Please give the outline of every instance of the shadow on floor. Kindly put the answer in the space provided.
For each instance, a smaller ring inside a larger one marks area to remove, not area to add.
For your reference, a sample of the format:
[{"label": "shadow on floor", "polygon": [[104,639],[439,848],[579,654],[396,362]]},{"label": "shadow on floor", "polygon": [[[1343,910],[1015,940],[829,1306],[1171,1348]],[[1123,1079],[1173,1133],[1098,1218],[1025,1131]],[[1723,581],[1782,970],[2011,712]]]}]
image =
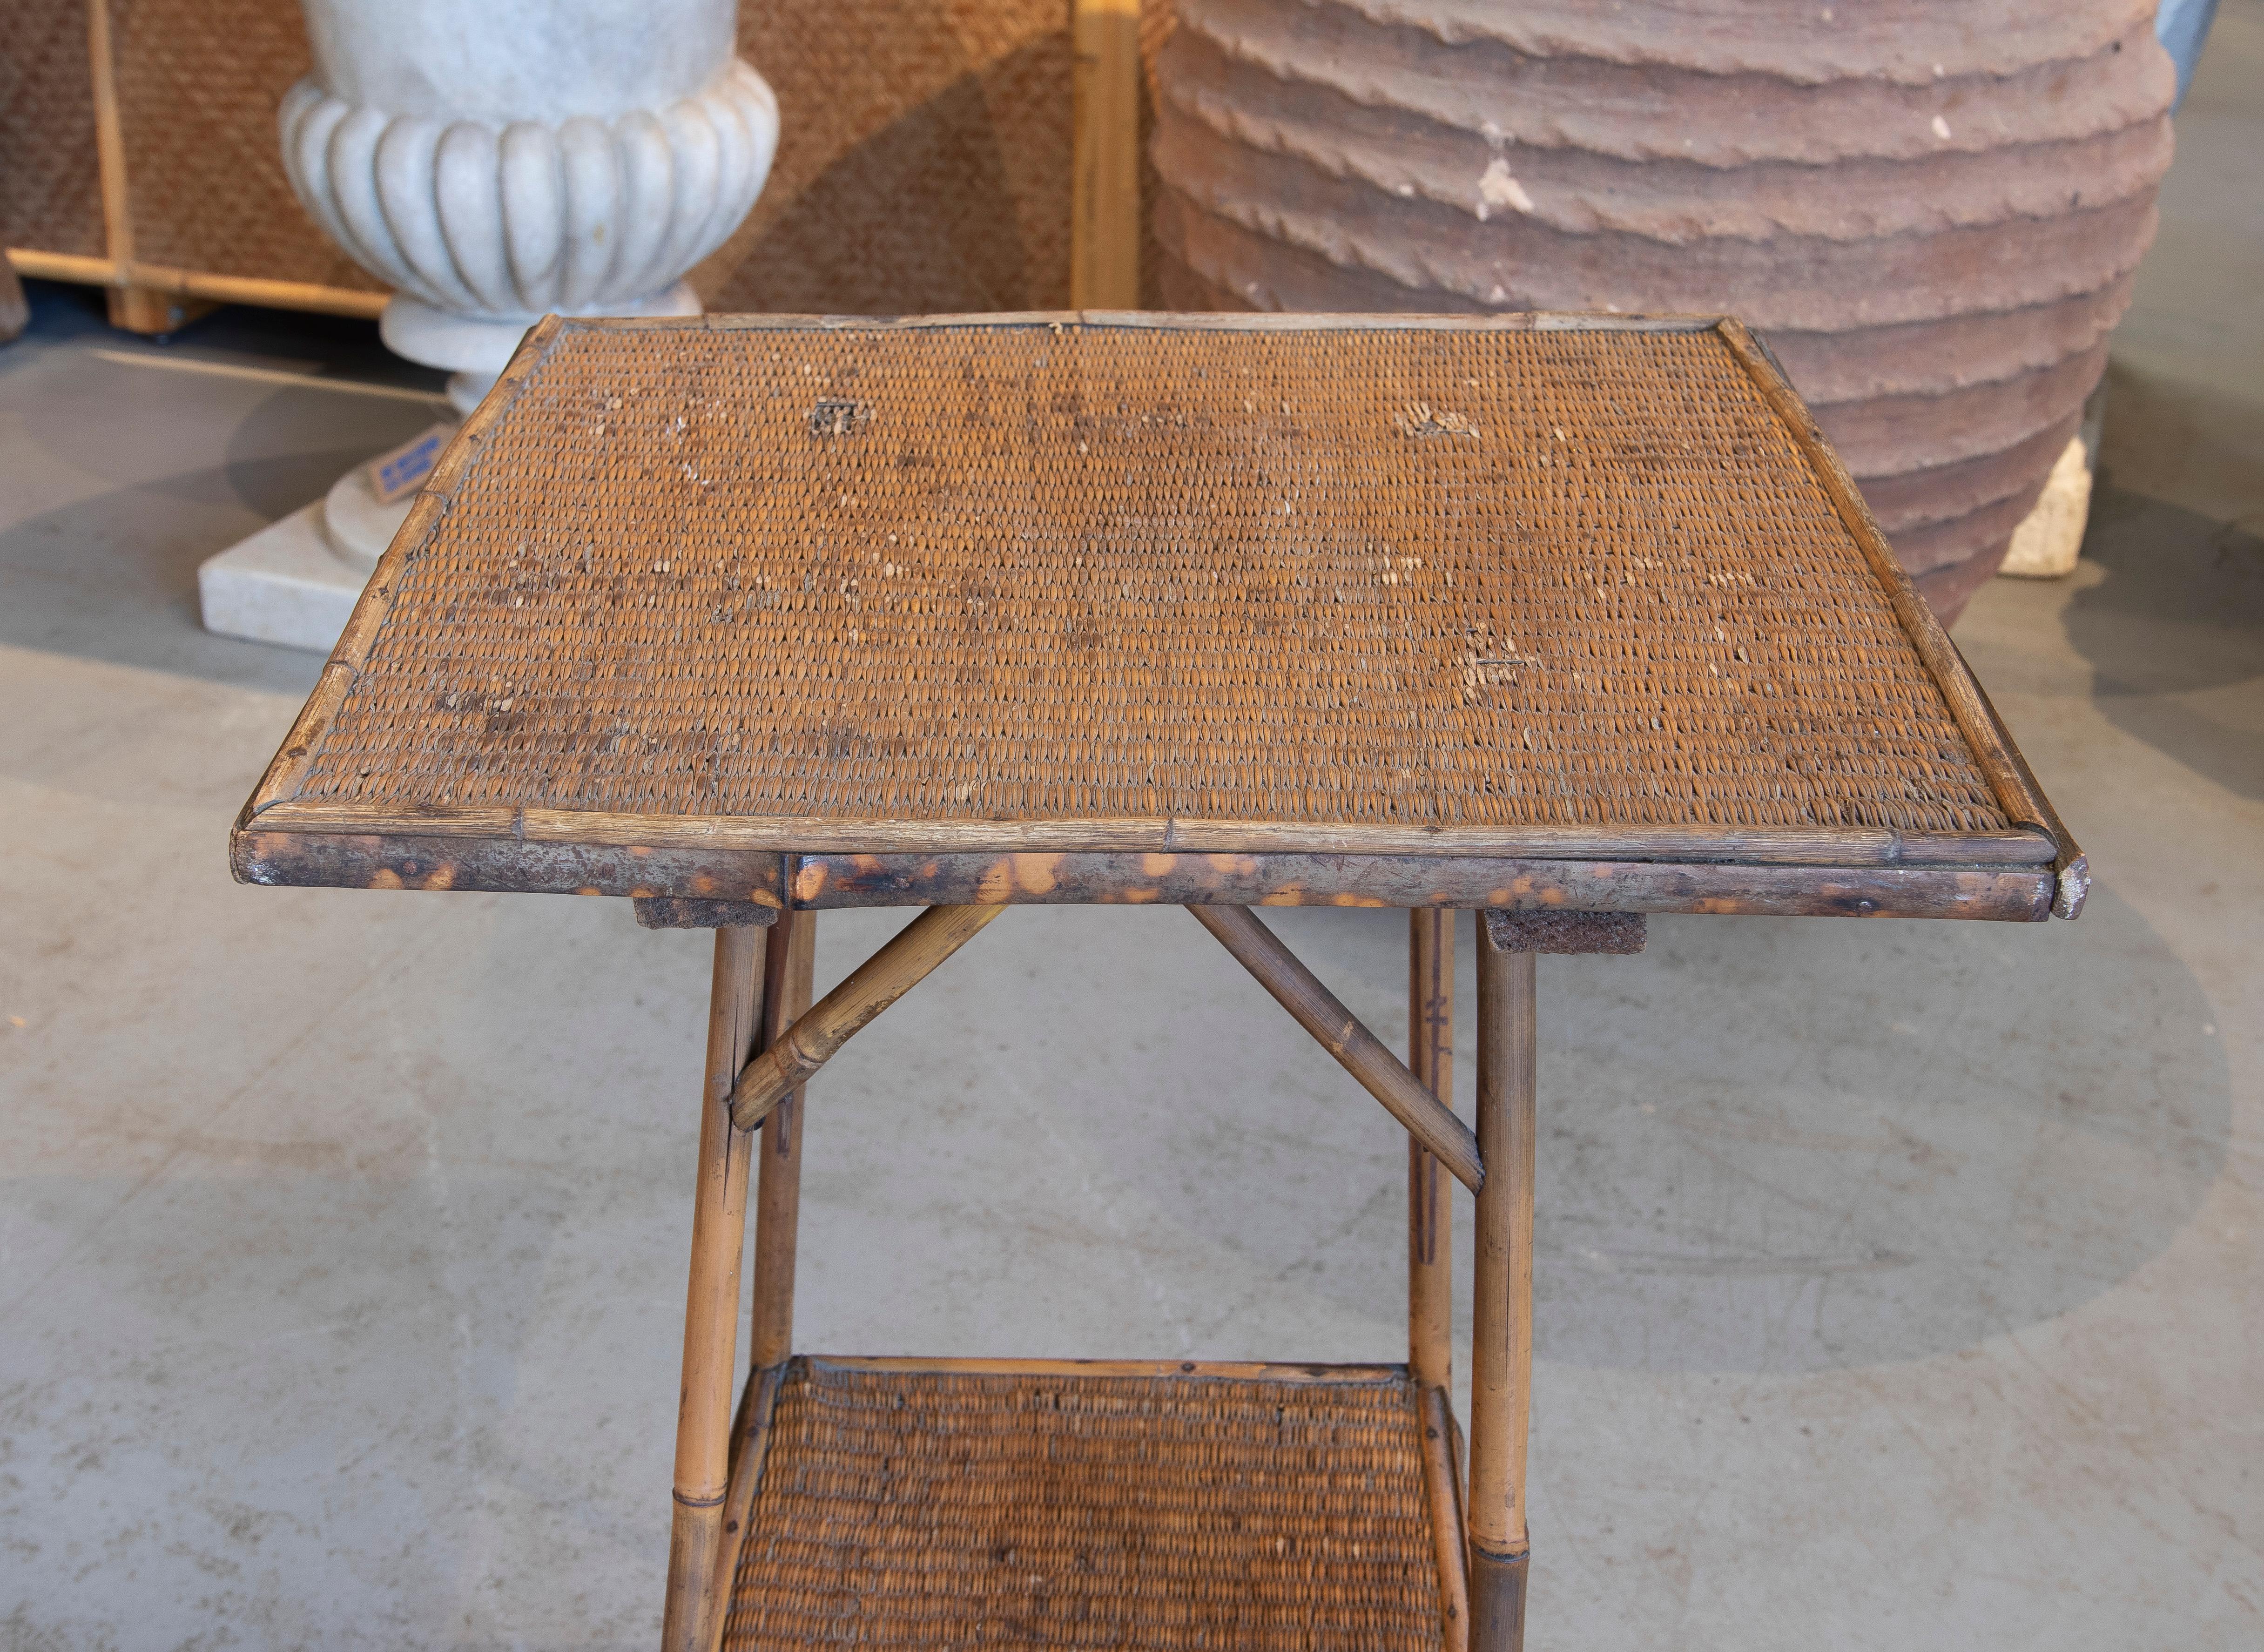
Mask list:
[{"label": "shadow on floor", "polygon": [[125,351],[234,358],[275,366],[299,364],[329,376],[442,394],[446,373],[400,358],[383,344],[375,321],[310,312],[226,304],[190,322],[173,333],[154,338],[112,328],[106,320],[103,289],[75,284],[32,279],[24,284],[33,316],[25,338],[38,344],[71,342]]},{"label": "shadow on floor", "polygon": [[[1536,1242],[1536,1353],[1555,1363],[1643,1370],[1796,1373],[1906,1360],[1956,1351],[2064,1315],[2126,1281],[2161,1254],[2192,1219],[2224,1167],[2231,1109],[2228,1069],[2211,1003],[2190,973],[2134,908],[2101,887],[2079,923],[2043,925],[1709,917],[1656,918],[1641,957],[1544,959]],[[1299,948],[1349,955],[1346,944],[1312,946],[1339,914],[1269,914]],[[1363,950],[1390,957],[1404,920],[1380,914]],[[1186,1209],[1186,1221],[1216,1223],[1220,1212]],[[1457,1268],[1467,1266],[1467,1226],[1459,1228]]]},{"label": "shadow on floor", "polygon": [[[33,329],[0,361],[0,408],[15,416],[26,444],[10,461],[27,481],[46,464],[79,495],[27,517],[0,510],[0,643],[293,693],[312,686],[320,656],[212,636],[202,629],[195,593],[198,565],[258,528],[321,496],[342,472],[432,424],[436,402],[227,377],[243,366],[432,393],[442,377],[386,352],[370,322],[229,308],[190,325],[166,345],[108,329],[93,291],[34,283]],[[219,367],[219,373],[174,370],[191,363]]]},{"label": "shadow on floor", "polygon": [[[0,607],[0,644],[291,693],[309,691],[321,668],[321,656],[219,637],[204,630],[199,613],[196,581],[199,564],[260,524],[242,511],[233,466],[229,472],[195,473],[108,492],[15,524],[0,533],[0,581],[12,594]],[[288,495],[316,473],[331,478],[368,453],[353,448],[250,465],[246,483],[258,495]]]},{"label": "shadow on floor", "polygon": [[2112,723],[2241,797],[2264,798],[2264,743],[2240,708],[2224,703],[2224,692],[2264,677],[2264,538],[2177,506],[2116,488],[2110,471],[2095,496],[2083,553],[2105,576],[2072,594],[2063,620],[2070,641],[2095,671],[2093,699]]}]

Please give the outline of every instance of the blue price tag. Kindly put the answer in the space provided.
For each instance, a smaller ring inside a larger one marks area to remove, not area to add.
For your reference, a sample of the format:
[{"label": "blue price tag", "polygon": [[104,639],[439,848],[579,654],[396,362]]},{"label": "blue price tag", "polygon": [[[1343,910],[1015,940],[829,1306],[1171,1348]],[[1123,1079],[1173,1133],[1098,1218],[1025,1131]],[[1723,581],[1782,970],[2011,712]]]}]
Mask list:
[{"label": "blue price tag", "polygon": [[410,441],[371,461],[372,489],[381,503],[392,503],[415,490],[432,469],[454,431],[454,426],[437,424]]}]

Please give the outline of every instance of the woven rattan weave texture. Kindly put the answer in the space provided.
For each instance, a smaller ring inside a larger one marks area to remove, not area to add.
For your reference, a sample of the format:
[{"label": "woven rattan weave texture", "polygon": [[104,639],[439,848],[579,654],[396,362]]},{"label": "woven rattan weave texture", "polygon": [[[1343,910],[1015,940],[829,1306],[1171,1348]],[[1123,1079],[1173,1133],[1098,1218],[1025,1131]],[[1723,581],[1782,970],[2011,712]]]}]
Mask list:
[{"label": "woven rattan weave texture", "polygon": [[112,0],[118,87],[136,256],[144,261],[217,273],[299,280],[341,289],[379,291],[382,286],[327,238],[294,198],[282,165],[274,109],[285,92],[311,66],[304,22],[297,6],[280,0]]},{"label": "woven rattan weave texture", "polygon": [[1246,1648],[1248,1652],[1436,1652],[1441,1640],[1436,1550],[1426,1511],[1415,1392],[1405,1381],[1330,1382],[859,1372],[810,1361],[783,1386],[724,1633],[729,1652],[841,1644],[873,1648],[999,1646],[1143,1649]]},{"label": "woven rattan weave texture", "polygon": [[93,106],[88,72],[88,22],[85,6],[49,0],[0,0],[0,245],[100,257],[105,251]]},{"label": "woven rattan weave texture", "polygon": [[1276,330],[966,322],[945,326],[563,326],[489,431],[433,530],[392,563],[388,612],[295,791],[299,801],[938,822],[1145,818],[1419,825],[1819,826],[1991,832],[2008,826],[1941,693],[1800,448],[1716,331],[1397,328]]}]

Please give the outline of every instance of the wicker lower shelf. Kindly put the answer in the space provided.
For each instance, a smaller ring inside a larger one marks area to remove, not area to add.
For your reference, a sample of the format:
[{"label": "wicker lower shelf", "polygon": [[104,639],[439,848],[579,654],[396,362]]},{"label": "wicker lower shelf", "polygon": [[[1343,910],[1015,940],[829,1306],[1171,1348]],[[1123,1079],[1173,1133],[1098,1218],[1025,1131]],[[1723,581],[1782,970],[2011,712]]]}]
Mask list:
[{"label": "wicker lower shelf", "polygon": [[809,1357],[793,1359],[777,1380],[767,1416],[748,1415],[741,1434],[754,1495],[722,1634],[728,1652],[830,1645],[874,1648],[999,1647],[1372,1652],[1437,1652],[1464,1639],[1459,1513],[1444,1395],[1419,1390],[1402,1367],[1071,1362],[858,1360]]}]

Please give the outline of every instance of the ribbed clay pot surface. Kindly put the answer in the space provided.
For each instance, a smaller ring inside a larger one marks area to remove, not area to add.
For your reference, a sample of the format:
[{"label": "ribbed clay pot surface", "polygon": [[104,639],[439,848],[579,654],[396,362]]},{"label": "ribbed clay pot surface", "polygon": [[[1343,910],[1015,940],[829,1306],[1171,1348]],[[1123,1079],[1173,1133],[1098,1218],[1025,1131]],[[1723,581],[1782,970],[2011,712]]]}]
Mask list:
[{"label": "ribbed clay pot surface", "polygon": [[2155,223],[2155,188],[2169,161],[2173,69],[2152,34],[2152,0],[1631,0],[1607,6],[1572,0],[1176,0],[1177,25],[1156,62],[1155,215],[1164,301],[1182,308],[1440,311],[1525,308],[1738,314],[1763,332],[1846,460],[1919,586],[1947,620],[1993,571],[2079,420]]}]

